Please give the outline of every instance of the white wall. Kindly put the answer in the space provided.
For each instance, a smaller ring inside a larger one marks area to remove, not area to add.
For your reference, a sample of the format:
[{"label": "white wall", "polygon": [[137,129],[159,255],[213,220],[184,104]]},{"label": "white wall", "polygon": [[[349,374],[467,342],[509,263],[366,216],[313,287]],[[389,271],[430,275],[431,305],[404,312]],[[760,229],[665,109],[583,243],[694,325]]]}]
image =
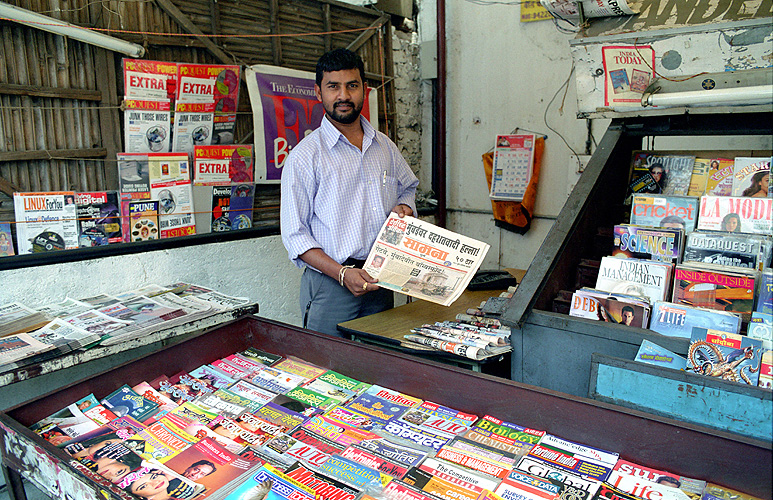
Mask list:
[{"label": "white wall", "polygon": [[231,296],[244,296],[259,304],[259,315],[296,325],[300,325],[300,311],[298,297],[301,272],[288,260],[286,251],[278,235],[259,238],[186,247],[76,262],[12,270],[0,271],[0,304],[17,301],[31,307],[62,301],[65,297],[82,298],[101,293],[114,294],[130,290],[149,283],[163,285],[178,282],[186,282],[208,287]]},{"label": "white wall", "polygon": [[[483,268],[506,267],[527,268],[567,198],[571,186],[577,180],[576,163],[570,162],[570,151],[560,138],[546,127],[543,117],[549,101],[569,75],[572,65],[568,42],[574,36],[559,33],[551,21],[520,23],[520,5],[482,5],[464,0],[446,0],[447,86],[447,199],[449,211],[448,224],[450,229],[487,242],[492,246]],[[524,236],[495,228],[482,164],[481,156],[492,148],[496,134],[509,133],[516,127],[548,135],[539,183],[534,223]],[[563,135],[575,151],[583,155],[586,136],[586,121],[577,119],[573,76],[565,99],[562,91],[548,110],[548,123]],[[434,18],[435,0],[423,0],[420,5],[419,24],[422,43],[435,36]],[[600,139],[607,125],[598,121],[593,124],[595,136]],[[430,130],[429,117],[424,116],[424,134]],[[563,100],[563,115],[559,112]]]}]

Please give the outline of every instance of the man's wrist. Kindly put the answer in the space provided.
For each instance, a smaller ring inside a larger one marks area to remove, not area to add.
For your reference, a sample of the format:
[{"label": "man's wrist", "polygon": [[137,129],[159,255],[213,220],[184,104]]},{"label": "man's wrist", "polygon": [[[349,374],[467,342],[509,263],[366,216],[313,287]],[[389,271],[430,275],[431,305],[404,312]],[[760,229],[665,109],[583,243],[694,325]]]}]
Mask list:
[{"label": "man's wrist", "polygon": [[339,270],[338,274],[338,278],[340,286],[344,287],[344,279],[346,270],[349,269],[354,268],[354,265],[343,265]]}]

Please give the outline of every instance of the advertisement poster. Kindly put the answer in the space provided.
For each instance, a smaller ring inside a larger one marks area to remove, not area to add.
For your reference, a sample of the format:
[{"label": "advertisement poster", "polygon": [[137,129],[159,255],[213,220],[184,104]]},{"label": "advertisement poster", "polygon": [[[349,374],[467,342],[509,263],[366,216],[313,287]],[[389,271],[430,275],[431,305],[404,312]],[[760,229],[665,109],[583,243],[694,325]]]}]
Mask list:
[{"label": "advertisement poster", "polygon": [[652,46],[606,46],[601,48],[605,75],[605,95],[604,100],[605,106],[616,107],[641,107],[641,101],[642,95],[654,77],[655,55]]},{"label": "advertisement poster", "polygon": [[526,0],[521,2],[520,11],[520,22],[529,22],[547,20],[553,19],[553,18],[549,11],[542,6],[539,0]]},{"label": "advertisement poster", "polygon": [[[319,126],[324,115],[322,104],[315,95],[315,73],[264,65],[255,65],[246,68],[247,85],[252,105],[255,134],[255,183],[279,183],[284,162],[291,149],[304,137]],[[362,114],[377,129],[377,94],[375,89],[369,89],[368,99],[363,108]]]}]

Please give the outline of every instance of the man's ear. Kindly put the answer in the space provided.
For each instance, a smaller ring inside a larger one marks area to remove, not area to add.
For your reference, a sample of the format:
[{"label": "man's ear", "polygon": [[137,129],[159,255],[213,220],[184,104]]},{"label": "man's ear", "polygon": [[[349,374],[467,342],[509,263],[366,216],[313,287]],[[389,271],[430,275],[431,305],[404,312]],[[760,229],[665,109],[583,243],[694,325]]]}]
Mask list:
[{"label": "man's ear", "polygon": [[321,94],[321,90],[320,86],[315,83],[314,88],[316,96],[318,100],[318,101],[322,102]]}]

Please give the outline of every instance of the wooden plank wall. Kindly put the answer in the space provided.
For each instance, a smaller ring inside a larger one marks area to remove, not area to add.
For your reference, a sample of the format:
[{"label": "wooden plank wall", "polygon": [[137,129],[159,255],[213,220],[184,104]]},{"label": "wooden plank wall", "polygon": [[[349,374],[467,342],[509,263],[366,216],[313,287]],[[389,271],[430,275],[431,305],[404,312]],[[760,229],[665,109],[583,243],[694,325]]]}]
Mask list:
[{"label": "wooden plank wall", "polygon": [[[395,138],[390,19],[377,11],[328,0],[138,0],[73,0],[64,4],[56,0],[15,0],[7,3],[81,26],[109,29],[107,34],[145,46],[145,59],[193,63],[270,64],[311,71],[320,55],[331,48],[351,47],[363,56],[370,86],[380,87],[379,111],[382,131]],[[123,151],[122,114],[119,109],[123,88],[121,69],[122,55],[5,20],[0,22],[0,220],[12,220],[13,209],[8,197],[13,191],[98,190],[118,188],[115,153]],[[257,186],[255,225],[277,225],[279,187]],[[236,143],[253,143],[251,108],[246,86],[242,81],[235,138]],[[372,25],[378,29],[362,31]]]}]

